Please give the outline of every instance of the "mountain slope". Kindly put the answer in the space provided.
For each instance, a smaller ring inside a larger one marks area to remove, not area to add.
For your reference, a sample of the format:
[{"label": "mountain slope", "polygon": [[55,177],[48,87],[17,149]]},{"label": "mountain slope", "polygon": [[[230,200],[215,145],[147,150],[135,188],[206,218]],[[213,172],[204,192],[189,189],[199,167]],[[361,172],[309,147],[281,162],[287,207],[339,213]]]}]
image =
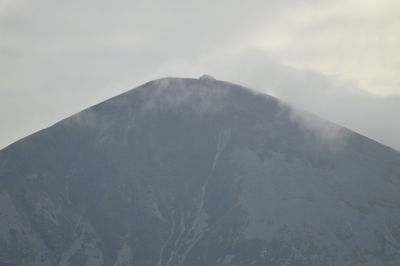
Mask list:
[{"label": "mountain slope", "polygon": [[236,85],[205,77],[200,79],[186,79],[170,78],[153,81],[85,110],[0,151],[0,265],[154,265],[159,266],[202,265],[400,265],[400,156],[398,152],[341,127],[295,110],[272,97],[254,92]]}]

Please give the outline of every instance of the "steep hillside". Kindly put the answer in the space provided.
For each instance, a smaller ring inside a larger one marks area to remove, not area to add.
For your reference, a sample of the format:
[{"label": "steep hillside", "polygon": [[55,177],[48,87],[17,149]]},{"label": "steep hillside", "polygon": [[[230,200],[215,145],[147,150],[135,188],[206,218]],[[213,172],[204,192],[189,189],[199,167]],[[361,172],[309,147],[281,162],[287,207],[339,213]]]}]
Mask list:
[{"label": "steep hillside", "polygon": [[109,265],[165,266],[280,265],[400,265],[400,153],[372,140],[311,115],[297,111],[272,97],[254,92],[240,86],[204,77],[200,79],[167,78],[153,81],[92,107],[19,141],[0,151],[0,265],[86,266]]}]

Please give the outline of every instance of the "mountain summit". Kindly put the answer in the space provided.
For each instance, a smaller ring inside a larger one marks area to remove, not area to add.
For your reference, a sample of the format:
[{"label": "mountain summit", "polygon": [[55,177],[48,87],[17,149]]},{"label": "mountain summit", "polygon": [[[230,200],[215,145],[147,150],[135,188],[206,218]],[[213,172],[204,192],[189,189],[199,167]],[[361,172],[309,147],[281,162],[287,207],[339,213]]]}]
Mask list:
[{"label": "mountain summit", "polygon": [[71,266],[122,266],[135,265],[140,266],[305,265],[400,265],[400,153],[351,131],[307,113],[296,110],[274,98],[242,87],[205,76],[199,79],[168,78],[153,81],[92,107],[17,142],[0,151],[0,265]]}]

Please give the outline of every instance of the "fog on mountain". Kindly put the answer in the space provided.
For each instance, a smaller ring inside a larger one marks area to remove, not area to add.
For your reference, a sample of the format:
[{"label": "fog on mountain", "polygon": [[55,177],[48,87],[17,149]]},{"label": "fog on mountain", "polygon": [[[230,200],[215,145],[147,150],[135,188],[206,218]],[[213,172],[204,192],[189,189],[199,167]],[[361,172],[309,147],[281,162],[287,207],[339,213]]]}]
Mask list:
[{"label": "fog on mountain", "polygon": [[198,79],[167,78],[153,81],[96,105],[0,150],[0,265],[65,266],[136,265],[141,266],[304,265],[400,265],[400,153],[375,141],[309,113],[297,109],[273,97],[205,75]]}]

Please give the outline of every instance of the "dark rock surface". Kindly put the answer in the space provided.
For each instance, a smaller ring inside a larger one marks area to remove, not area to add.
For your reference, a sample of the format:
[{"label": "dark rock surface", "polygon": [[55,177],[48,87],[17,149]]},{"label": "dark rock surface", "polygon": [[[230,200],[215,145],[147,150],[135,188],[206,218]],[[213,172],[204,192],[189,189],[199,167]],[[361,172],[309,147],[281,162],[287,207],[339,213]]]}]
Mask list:
[{"label": "dark rock surface", "polygon": [[17,142],[0,151],[0,265],[74,265],[202,266],[237,265],[400,265],[400,153],[351,131],[290,107],[269,96],[253,92],[242,87],[210,78],[194,79],[167,78],[153,81],[92,107]]}]

